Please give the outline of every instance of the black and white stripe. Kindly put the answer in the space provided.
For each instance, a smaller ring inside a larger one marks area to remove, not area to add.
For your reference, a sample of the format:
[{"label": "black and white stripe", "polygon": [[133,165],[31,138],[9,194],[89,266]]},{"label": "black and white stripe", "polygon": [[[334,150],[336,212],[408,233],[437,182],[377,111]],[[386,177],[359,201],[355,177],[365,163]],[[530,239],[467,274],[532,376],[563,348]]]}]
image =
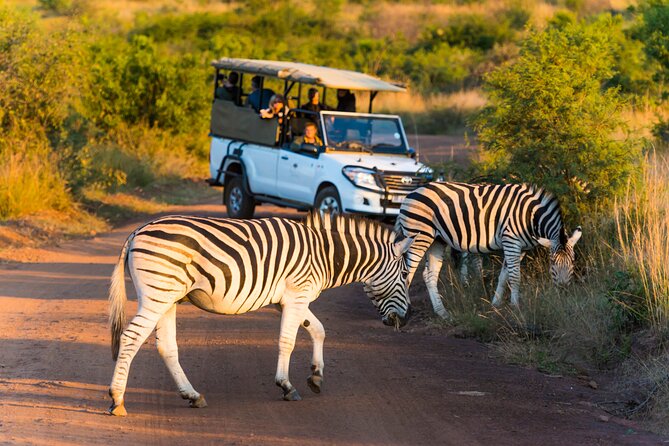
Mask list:
[{"label": "black and white stripe", "polygon": [[[203,310],[221,314],[240,314],[272,304],[281,305],[282,314],[276,382],[284,390],[284,400],[298,400],[299,395],[288,379],[289,363],[299,325],[309,332],[313,342],[312,374],[307,382],[313,391],[320,392],[324,366],[322,352],[325,334],[322,324],[309,310],[309,305],[325,289],[355,282],[363,282],[367,292],[381,313],[384,323],[390,325],[403,323],[409,312],[407,289],[407,267],[403,256],[413,239],[397,237],[395,232],[375,222],[344,216],[334,217],[315,213],[302,222],[278,218],[251,220],[216,219],[200,217],[170,216],[151,221],[132,233],[125,243],[112,276],[110,291],[110,320],[112,336],[112,351],[116,364],[110,390],[113,402],[109,413],[125,416],[123,401],[131,360],[155,327],[158,350],[176,383],[180,394],[194,407],[206,407],[204,397],[193,388],[179,364],[176,340],[176,302],[189,301]],[[124,273],[126,264],[138,295],[138,312],[126,328],[124,309],[126,298]]]},{"label": "black and white stripe", "polygon": [[500,305],[507,282],[511,289],[511,303],[517,306],[519,298],[520,263],[525,251],[540,244],[549,248],[551,253],[551,276],[556,283],[567,284],[573,275],[574,246],[581,236],[580,226],[569,239],[564,229],[558,198],[542,189],[524,184],[495,185],[444,182],[430,184],[409,194],[403,203],[395,225],[396,230],[415,237],[415,242],[407,254],[410,283],[421,259],[427,253],[425,270],[423,274],[435,312],[444,317],[448,316],[437,289],[437,283],[446,244],[459,252],[482,254],[502,250],[505,258],[493,301],[494,305]]}]

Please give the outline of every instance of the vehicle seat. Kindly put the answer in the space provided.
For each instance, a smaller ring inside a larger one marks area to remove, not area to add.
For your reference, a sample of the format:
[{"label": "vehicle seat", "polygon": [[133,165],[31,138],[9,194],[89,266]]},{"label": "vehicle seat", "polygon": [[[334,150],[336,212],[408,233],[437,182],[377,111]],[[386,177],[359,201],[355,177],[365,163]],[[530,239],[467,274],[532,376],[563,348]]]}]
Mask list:
[{"label": "vehicle seat", "polygon": [[306,123],[310,121],[310,119],[306,117],[298,117],[294,116],[290,120],[291,133],[293,137],[300,136],[304,134],[304,130]]}]

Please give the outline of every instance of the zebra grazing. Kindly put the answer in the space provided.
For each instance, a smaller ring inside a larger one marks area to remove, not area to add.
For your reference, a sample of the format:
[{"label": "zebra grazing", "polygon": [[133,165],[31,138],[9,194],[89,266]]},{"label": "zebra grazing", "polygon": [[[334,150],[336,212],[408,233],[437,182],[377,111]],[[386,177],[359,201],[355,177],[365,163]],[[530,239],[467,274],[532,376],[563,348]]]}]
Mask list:
[{"label": "zebra grazing", "polygon": [[[109,299],[113,357],[116,364],[109,392],[113,402],[109,410],[112,415],[125,416],[124,397],[131,362],[141,345],[155,327],[157,347],[183,398],[190,400],[191,407],[206,407],[205,398],[192,387],[179,363],[176,339],[176,303],[187,301],[206,311],[222,314],[242,314],[272,304],[282,306],[278,361],[275,381],[283,390],[284,400],[299,400],[300,396],[289,380],[289,363],[299,325],[307,330],[313,342],[312,371],[307,383],[312,391],[319,393],[323,377],[323,344],[325,333],[322,324],[308,308],[323,290],[355,282],[363,282],[365,290],[378,309],[386,325],[401,326],[409,315],[409,302],[407,294],[407,267],[403,255],[411,245],[412,239],[399,237],[391,230],[371,221],[345,216],[332,216],[313,213],[303,222],[279,218],[240,220],[179,216],[169,216],[152,221],[134,231],[125,242],[112,276]],[[136,289],[139,303],[138,312],[125,329],[125,270],[126,264]]]},{"label": "zebra grazing", "polygon": [[558,199],[545,190],[524,184],[495,185],[443,182],[429,184],[408,195],[402,205],[394,230],[415,237],[415,241],[407,254],[410,284],[420,261],[427,251],[426,265],[423,275],[435,312],[445,318],[449,317],[437,289],[438,274],[441,268],[446,244],[456,251],[479,254],[502,250],[505,258],[492,304],[496,306],[501,303],[507,282],[511,283],[511,304],[519,306],[520,263],[525,251],[539,245],[549,247],[551,255],[551,277],[556,284],[568,284],[573,274],[574,246],[583,234],[579,226],[568,239],[564,229]]}]

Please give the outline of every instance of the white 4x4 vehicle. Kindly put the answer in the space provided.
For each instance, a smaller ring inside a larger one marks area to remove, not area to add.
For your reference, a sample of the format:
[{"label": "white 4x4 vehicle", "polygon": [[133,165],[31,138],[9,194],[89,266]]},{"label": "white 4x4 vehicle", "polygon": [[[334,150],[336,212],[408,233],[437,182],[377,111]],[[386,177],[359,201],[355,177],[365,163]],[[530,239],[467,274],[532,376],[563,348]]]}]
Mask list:
[{"label": "white 4x4 vehicle", "polygon": [[[216,68],[216,84],[220,85],[222,68],[242,72],[240,85],[243,85],[244,73],[261,73],[266,76],[274,74],[284,82],[284,96],[298,103],[281,124],[275,119],[261,119],[254,109],[241,106],[242,93],[234,100],[215,98],[212,109],[210,161],[210,185],[224,185],[224,201],[229,216],[236,218],[251,218],[257,203],[271,203],[301,209],[317,208],[326,211],[392,217],[398,214],[401,203],[407,194],[431,180],[433,171],[415,160],[408,145],[401,119],[393,115],[329,111],[311,112],[300,107],[300,94],[296,97],[289,96],[294,83],[306,83],[323,86],[323,97],[328,84],[324,71],[339,82],[329,82],[341,88],[370,91],[370,107],[376,92],[383,90],[402,91],[402,88],[360,73],[294,63],[237,59],[222,59],[213,63]],[[316,123],[323,145],[291,146],[291,141],[304,133],[305,124],[310,121]],[[348,82],[340,82],[343,75]]]}]

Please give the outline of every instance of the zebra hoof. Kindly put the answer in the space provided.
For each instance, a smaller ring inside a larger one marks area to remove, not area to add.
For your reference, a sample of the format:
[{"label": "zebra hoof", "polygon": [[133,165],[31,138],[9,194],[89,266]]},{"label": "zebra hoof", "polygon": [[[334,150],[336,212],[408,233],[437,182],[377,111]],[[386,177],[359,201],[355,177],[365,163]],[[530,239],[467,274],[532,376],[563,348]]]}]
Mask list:
[{"label": "zebra hoof", "polygon": [[314,375],[310,375],[307,380],[307,383],[311,391],[317,394],[321,392],[321,388],[323,380],[323,376]]},{"label": "zebra hoof", "polygon": [[286,401],[298,401],[302,400],[298,392],[295,388],[292,388],[292,389],[286,392],[284,392],[283,399]]},{"label": "zebra hoof", "polygon": [[200,394],[200,396],[195,400],[190,400],[189,405],[192,408],[204,408],[208,406],[207,402],[202,394]]},{"label": "zebra hoof", "polygon": [[112,404],[107,411],[109,415],[116,416],[120,416],[124,417],[127,416],[127,412],[124,406],[124,405],[123,401],[121,404],[117,405],[116,406],[113,402]]}]

